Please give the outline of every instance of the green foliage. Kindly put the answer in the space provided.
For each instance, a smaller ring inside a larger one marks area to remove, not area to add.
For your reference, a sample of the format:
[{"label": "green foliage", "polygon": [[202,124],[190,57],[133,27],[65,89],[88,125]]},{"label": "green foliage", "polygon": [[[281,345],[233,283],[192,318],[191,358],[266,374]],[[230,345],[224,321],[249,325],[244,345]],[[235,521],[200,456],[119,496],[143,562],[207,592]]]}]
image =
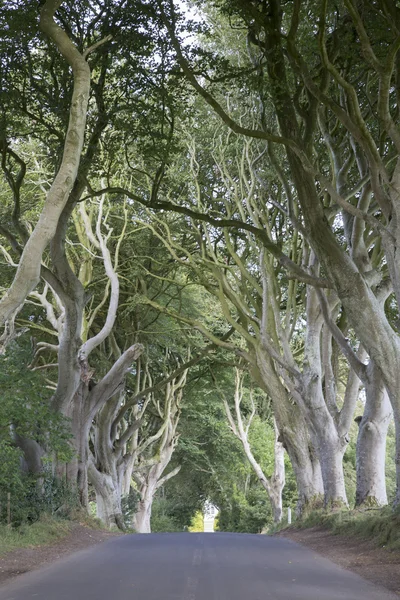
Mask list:
[{"label": "green foliage", "polygon": [[[229,428],[221,399],[207,369],[200,367],[192,374],[192,380],[186,388],[180,424],[181,436],[175,458],[182,466],[181,470],[173,480],[167,482],[164,492],[168,508],[167,513],[181,529],[190,526],[193,516],[203,509],[205,501],[209,500],[220,509],[219,526],[220,531],[259,532],[272,521],[272,516],[269,499],[246,459],[240,443],[233,435]],[[273,468],[274,431],[269,420],[270,416],[267,410],[263,417],[256,417],[251,428],[250,437],[254,454],[267,474],[271,475]],[[286,476],[287,482],[284,493],[284,506],[296,507],[297,493],[295,479],[288,459],[286,458]],[[218,382],[228,398],[233,394],[232,368],[228,367],[219,369],[218,374]],[[218,359],[213,356],[214,366]]]},{"label": "green foliage", "polygon": [[[250,345],[261,319],[259,256],[260,238],[240,229],[239,220],[257,228],[300,266],[307,244],[288,218],[293,210],[299,223],[307,223],[307,212],[302,211],[283,149],[254,140],[240,160],[245,145],[243,136],[229,135],[209,107],[197,101],[174,63],[174,52],[156,3],[131,0],[123,3],[101,2],[95,8],[85,0],[62,4],[56,16],[80,51],[108,35],[113,39],[89,56],[93,82],[80,177],[93,190],[107,184],[129,188],[127,231],[120,249],[118,271],[123,299],[113,333],[114,345],[125,349],[133,340],[144,342],[150,375],[156,382],[191,352],[205,346],[203,337],[191,323],[195,318],[213,335],[221,337],[232,327],[238,332],[230,338],[237,348]],[[206,7],[208,24],[195,25],[177,17],[177,31],[198,35],[187,55],[195,73],[233,118],[249,128],[277,132],[277,115],[283,108],[273,95],[284,98],[286,90],[304,142],[304,151],[327,178],[336,181],[331,153],[337,144],[348,168],[342,170],[348,189],[358,189],[359,176],[353,139],[341,121],[336,122],[327,102],[322,112],[299,67],[303,60],[317,89],[325,88],[334,106],[343,105],[343,87],[330,80],[321,88],[321,59],[314,16],[318,4],[303,7],[294,36],[301,60],[287,60],[287,77],[281,77],[279,94],[271,74],[279,69],[265,68],[273,53],[264,52],[267,16],[254,1],[217,0]],[[70,68],[55,47],[38,29],[39,2],[7,2],[0,17],[2,62],[0,102],[4,135],[0,219],[9,234],[1,236],[7,252],[25,241],[23,229],[35,222],[46,191],[60,160],[70,106],[72,84]],[[174,462],[183,466],[178,476],[167,483],[164,497],[157,497],[153,511],[153,531],[182,530],[208,498],[221,508],[220,529],[235,531],[260,531],[271,519],[268,498],[247,463],[239,442],[230,433],[219,396],[209,377],[208,367],[219,362],[236,362],[237,355],[216,352],[191,374],[181,418],[181,435]],[[26,463],[20,439],[30,439],[45,449],[48,462],[54,457],[66,463],[71,457],[68,427],[63,417],[49,409],[49,395],[44,374],[27,369],[31,357],[28,345],[18,341],[0,359],[0,517],[4,522],[7,493],[13,497],[12,522],[35,521],[43,510],[53,513],[74,502],[74,493],[48,475],[30,479],[21,469]],[[383,135],[374,116],[377,80],[362,56],[347,13],[340,4],[327,8],[328,55],[358,97],[366,125],[382,154],[382,164],[394,165],[395,148]],[[77,274],[83,261],[90,262],[90,274],[84,282],[87,293],[86,315],[94,314],[91,334],[100,330],[106,318],[108,302],[104,298],[104,266],[82,242],[72,226],[68,229],[67,258]],[[289,281],[282,262],[271,260],[271,268],[276,271],[275,305],[288,313],[299,368],[304,358],[304,284]],[[270,414],[261,405],[250,430],[251,446],[266,475],[272,474],[274,434]],[[393,33],[384,14],[368,6],[362,15],[377,57],[385,57]],[[185,213],[185,206],[215,218],[228,217],[237,221],[236,227],[220,229],[167,210],[154,213],[142,206],[172,200]],[[357,427],[353,426],[343,463],[349,504],[355,499]],[[343,229],[349,215],[341,217],[331,197],[325,196],[327,218],[344,252],[351,247]],[[110,194],[109,247],[114,252],[122,222],[122,193]],[[46,340],[51,333],[40,310],[27,303],[19,317]],[[97,379],[107,372],[116,353],[108,339],[92,356]],[[388,275],[379,240],[365,229],[365,256],[373,255],[375,271]],[[391,430],[388,440],[388,497],[395,495],[394,436]],[[295,478],[287,459],[284,507],[296,504]],[[233,396],[231,369],[216,367],[219,384],[228,398]],[[282,31],[289,28],[296,5],[286,2],[282,7]],[[398,308],[392,297],[386,301],[386,315],[396,330]],[[124,516],[129,523],[138,500],[133,494],[124,500]],[[332,133],[329,149],[317,124],[316,114]],[[133,368],[127,379],[126,393],[135,393],[137,378]],[[2,288],[8,287],[12,268],[0,272]],[[394,84],[390,89],[390,106],[398,115]],[[225,311],[217,299],[228,288]],[[290,59],[287,36],[278,36]],[[216,268],[225,274],[223,283],[212,275]],[[168,316],[172,311],[182,317],[184,325]],[[247,330],[247,342],[240,338],[239,330]],[[374,220],[380,218],[373,201]],[[348,199],[358,203],[357,193]]]},{"label": "green foliage", "polygon": [[24,523],[33,523],[39,520],[42,514],[55,515],[64,517],[69,515],[79,507],[78,495],[75,489],[55,477],[49,472],[44,471],[40,476],[34,476],[22,472],[18,466],[13,486],[0,487],[0,523],[7,523],[8,517],[8,494],[10,494],[11,504],[11,523],[13,527],[17,527]]},{"label": "green foliage", "polygon": [[192,518],[191,523],[188,529],[191,533],[199,532],[203,532],[204,530],[204,517],[203,512],[199,510],[194,514]]},{"label": "green foliage", "polygon": [[77,503],[76,493],[64,483],[57,480],[43,461],[43,471],[35,474],[28,474],[22,441],[26,439],[35,442],[36,446],[46,450],[49,455],[64,461],[70,460],[72,453],[69,445],[70,435],[67,421],[59,414],[52,411],[49,405],[50,392],[46,388],[43,375],[27,368],[32,357],[27,342],[20,341],[11,345],[5,355],[0,356],[0,522],[7,522],[7,497],[11,495],[11,521],[13,525],[37,521],[43,512],[54,514],[63,507],[69,510]]},{"label": "green foliage", "polygon": [[24,342],[14,343],[9,347],[5,355],[0,356],[0,440],[4,449],[5,444],[14,445],[18,436],[35,440],[39,444],[45,446],[48,451],[53,452],[60,460],[66,462],[71,458],[71,451],[68,442],[71,438],[68,428],[68,424],[62,415],[51,410],[49,404],[50,392],[46,388],[45,380],[41,372],[31,371],[28,366],[33,356],[26,340]]},{"label": "green foliage", "polygon": [[133,517],[137,509],[137,505],[139,500],[139,495],[135,489],[131,488],[128,495],[122,497],[121,501],[122,513],[124,522],[126,529],[130,529],[133,519]]},{"label": "green foliage", "polygon": [[255,486],[249,490],[246,495],[243,491],[237,490],[230,499],[229,505],[221,505],[218,523],[219,530],[224,531],[250,533],[260,533],[266,525],[272,518],[270,503],[265,491],[261,487]]},{"label": "green foliage", "polygon": [[8,441],[0,439],[0,491],[6,491],[14,494],[20,492],[22,488],[21,467],[22,451],[18,448],[12,447]]},{"label": "green foliage", "polygon": [[151,527],[152,532],[156,533],[169,532],[174,532],[183,531],[176,520],[173,515],[173,507],[168,499],[164,497],[157,496],[154,501],[152,506]]}]

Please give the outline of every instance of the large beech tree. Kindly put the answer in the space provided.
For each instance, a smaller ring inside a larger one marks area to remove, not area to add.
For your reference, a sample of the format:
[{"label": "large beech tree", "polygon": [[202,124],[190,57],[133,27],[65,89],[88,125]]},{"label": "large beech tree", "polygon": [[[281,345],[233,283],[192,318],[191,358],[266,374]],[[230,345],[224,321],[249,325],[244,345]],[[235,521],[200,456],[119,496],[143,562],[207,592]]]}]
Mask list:
[{"label": "large beech tree", "polygon": [[[58,380],[51,402],[52,408],[70,419],[73,438],[74,459],[64,466],[58,465],[58,473],[66,478],[69,483],[77,485],[79,490],[82,504],[87,507],[87,487],[88,437],[91,424],[95,416],[116,393],[124,381],[126,373],[144,348],[135,342],[117,357],[94,387],[93,380],[94,370],[90,368],[89,359],[91,353],[108,339],[113,332],[119,301],[119,281],[117,271],[119,249],[125,230],[123,226],[112,257],[107,244],[111,231],[106,234],[102,233],[102,227],[107,224],[103,198],[98,204],[96,213],[91,209],[91,217],[95,220],[95,234],[92,228],[92,223],[82,204],[76,219],[76,228],[80,246],[86,255],[77,277],[72,269],[73,261],[64,253],[58,259],[68,266],[71,285],[68,292],[56,283],[52,289],[46,284],[42,293],[34,292],[33,297],[46,311],[46,319],[54,329],[58,339],[58,345],[41,342],[37,344],[36,356],[57,353],[58,359]],[[105,293],[98,304],[85,309],[84,286],[91,283],[91,270],[88,265],[87,256],[93,255],[92,249],[99,252],[108,282],[105,288]],[[104,304],[108,304],[105,318],[96,334],[91,334],[93,321]],[[51,363],[46,363],[40,367],[45,369],[53,367]]]},{"label": "large beech tree", "polygon": [[[154,172],[155,180],[151,185],[155,190],[165,156],[165,145],[170,143],[173,128],[165,77],[168,66],[162,41],[157,35],[156,17],[139,4],[106,3],[93,9],[85,0],[71,7],[65,2],[45,2],[40,13],[39,25],[52,42],[44,44],[37,31],[38,12],[28,2],[17,6],[7,4],[4,18],[7,22],[5,41],[10,41],[12,51],[8,54],[2,74],[4,93],[1,97],[5,130],[1,141],[3,173],[9,189],[0,236],[6,241],[2,249],[11,268],[18,262],[16,274],[1,302],[2,309],[0,320],[5,324],[4,343],[12,338],[15,318],[29,292],[44,307],[58,339],[58,344],[43,342],[37,350],[45,356],[57,351],[57,361],[49,360],[49,368],[57,367],[57,382],[51,402],[53,409],[71,419],[75,459],[57,471],[79,487],[82,505],[87,505],[87,441],[91,422],[98,410],[114,395],[126,372],[141,352],[141,345],[123,343],[123,351],[93,387],[93,370],[89,364],[89,355],[106,342],[113,332],[119,300],[118,243],[112,258],[107,244],[111,231],[102,231],[104,214],[101,200],[95,225],[80,204],[79,219],[73,211],[85,191],[91,189],[90,180],[108,173],[113,161],[113,134],[108,128],[118,122],[123,138],[132,135],[123,118],[136,119],[136,143],[140,139],[149,159],[148,170]],[[87,288],[91,283],[89,254],[100,254],[108,283],[98,306],[92,306]],[[68,237],[72,217],[77,227],[78,243],[84,248],[82,268],[73,267]],[[28,215],[35,222],[30,225],[25,222],[27,200],[24,194],[33,195],[46,195],[43,205]],[[150,111],[157,115],[155,127],[159,142],[156,152],[152,147],[146,119]],[[117,79],[126,89],[123,107],[119,105],[118,96],[110,93],[111,84]],[[99,329],[93,332],[94,319],[104,306],[109,306]],[[33,163],[39,172],[33,185],[25,179]],[[114,59],[110,42],[118,34],[119,57]],[[86,57],[93,53],[92,78]],[[45,287],[34,290],[41,278],[46,282]],[[152,52],[159,43],[158,58],[152,59]],[[120,73],[122,55],[128,60]],[[33,149],[33,157],[27,150],[27,141]],[[131,35],[122,34],[128,26]]]}]

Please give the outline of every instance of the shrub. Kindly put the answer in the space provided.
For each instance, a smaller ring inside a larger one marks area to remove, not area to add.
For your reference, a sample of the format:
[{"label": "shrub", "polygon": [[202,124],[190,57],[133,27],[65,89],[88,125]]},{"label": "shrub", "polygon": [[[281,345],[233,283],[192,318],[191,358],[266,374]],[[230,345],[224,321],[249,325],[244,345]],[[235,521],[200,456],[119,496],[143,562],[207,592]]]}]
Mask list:
[{"label": "shrub", "polygon": [[16,527],[24,523],[35,523],[44,512],[49,515],[68,516],[78,505],[78,495],[75,489],[45,471],[40,477],[23,474],[17,469],[16,476],[11,485],[0,488],[0,523],[7,524],[8,518],[8,494],[10,494],[11,502],[11,524]]}]

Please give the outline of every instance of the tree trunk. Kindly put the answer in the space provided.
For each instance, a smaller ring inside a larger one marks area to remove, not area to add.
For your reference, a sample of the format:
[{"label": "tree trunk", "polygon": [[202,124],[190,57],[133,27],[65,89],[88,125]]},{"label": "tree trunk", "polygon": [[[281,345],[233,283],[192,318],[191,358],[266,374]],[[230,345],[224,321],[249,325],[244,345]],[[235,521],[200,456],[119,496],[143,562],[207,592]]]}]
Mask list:
[{"label": "tree trunk", "polygon": [[388,503],[386,489],[385,471],[387,431],[392,417],[392,409],[383,381],[382,376],[375,364],[371,361],[368,369],[365,387],[366,395],[366,403],[364,413],[359,425],[356,453],[357,486],[356,493],[356,506],[364,505],[369,506],[383,506]]},{"label": "tree trunk", "polygon": [[274,367],[271,358],[259,348],[257,355],[257,363],[258,369],[252,373],[271,398],[277,426],[279,433],[279,440],[287,452],[290,459],[296,480],[298,493],[297,511],[298,517],[312,509],[321,507],[323,503],[324,492],[320,462],[310,437],[308,427],[303,415],[298,406],[290,398],[287,390],[283,385]]},{"label": "tree trunk", "polygon": [[100,520],[108,527],[116,526],[123,531],[125,528],[122,511],[121,500],[121,494],[118,482],[114,481],[111,475],[99,472],[95,466],[93,460],[89,460],[88,473],[90,481],[94,488],[96,493],[97,515]]},{"label": "tree trunk", "polygon": [[324,501],[324,486],[320,459],[317,450],[318,449],[316,440],[311,438],[310,431],[303,414],[297,405],[293,405],[291,412],[283,422],[282,415],[276,415],[277,424],[280,432],[280,438],[287,452],[292,465],[297,484],[298,500],[296,511],[297,516],[300,516],[315,509],[323,507]]},{"label": "tree trunk", "polygon": [[285,451],[283,445],[279,440],[279,432],[275,422],[275,438],[274,453],[275,461],[274,472],[270,480],[270,499],[273,512],[274,523],[277,524],[281,522],[283,514],[282,494],[285,484],[285,474],[284,453]]},{"label": "tree trunk", "polygon": [[309,418],[310,428],[313,432],[317,453],[320,461],[324,492],[324,505],[328,507],[348,506],[343,469],[343,457],[348,441],[348,435],[339,436],[336,424],[328,409],[322,392],[320,375],[316,376],[312,375],[304,378],[306,391],[304,393],[306,414]]},{"label": "tree trunk", "polygon": [[138,533],[151,533],[151,520],[152,500],[147,499],[144,501],[140,501],[138,505],[138,509],[136,513],[134,518],[133,525],[134,530]]},{"label": "tree trunk", "polygon": [[35,441],[21,436],[15,433],[14,440],[16,445],[22,450],[24,455],[22,469],[28,473],[37,475],[43,472],[43,464],[42,460],[45,455],[45,450]]},{"label": "tree trunk", "polygon": [[[348,505],[345,487],[342,461],[344,452],[348,441],[348,436],[339,436],[336,420],[336,395],[330,396],[331,389],[327,386],[323,390],[323,349],[320,344],[323,332],[324,319],[317,293],[311,286],[307,286],[307,297],[306,304],[307,326],[305,340],[303,368],[301,379],[301,389],[297,392],[293,390],[294,395],[300,394],[299,403],[304,411],[304,417],[308,420],[311,431],[314,437],[320,462],[324,489],[324,504],[328,507],[334,507],[342,505]],[[330,357],[325,356],[325,374],[327,377],[331,366]],[[318,264],[312,252],[310,259],[310,268],[316,268]]]},{"label": "tree trunk", "polygon": [[72,435],[71,444],[74,454],[73,458],[67,463],[58,464],[56,468],[56,472],[59,477],[65,480],[68,485],[77,489],[81,506],[85,509],[89,511],[88,488],[88,476],[87,472],[88,464],[88,447],[89,425],[85,416],[85,411],[83,410],[86,387],[82,382],[79,388],[69,406],[63,413],[70,421],[71,433]]},{"label": "tree trunk", "polygon": [[[323,507],[324,495],[324,490],[321,467],[320,461],[310,440],[307,430],[292,430],[287,436],[287,427],[282,427],[280,437],[289,456],[295,477],[297,486],[298,498],[296,510],[297,516],[301,516],[312,510]],[[302,426],[304,426],[303,419],[298,419]]]},{"label": "tree trunk", "polygon": [[328,431],[321,441],[319,448],[319,455],[321,464],[321,468],[324,486],[324,503],[326,507],[335,508],[335,507],[348,506],[347,496],[345,486],[343,467],[343,460],[344,448],[340,446],[340,442],[336,435],[330,436]]},{"label": "tree trunk", "polygon": [[120,457],[111,440],[111,430],[112,424],[121,402],[121,395],[117,392],[98,413],[93,424],[93,455],[89,451],[89,463],[88,470],[89,480],[95,489],[98,518],[108,527],[115,525],[124,530],[124,522],[122,513],[121,494],[121,483],[124,473],[125,460],[118,466]]},{"label": "tree trunk", "polygon": [[234,435],[240,440],[246,456],[252,468],[268,495],[271,505],[274,518],[274,523],[280,523],[282,516],[282,491],[285,484],[284,448],[282,443],[279,439],[279,434],[275,419],[274,422],[275,440],[274,445],[274,471],[271,477],[266,476],[261,465],[256,459],[253,453],[249,440],[249,431],[252,424],[253,418],[256,414],[256,408],[251,395],[252,412],[245,426],[243,419],[241,408],[241,404],[243,399],[242,385],[243,381],[243,375],[240,375],[240,371],[236,368],[234,401],[235,407],[234,417],[227,401],[224,396],[224,405],[229,424]]},{"label": "tree trunk", "polygon": [[131,488],[132,478],[132,474],[134,466],[134,462],[131,457],[127,462],[124,471],[121,475],[121,493],[122,497],[128,496]]},{"label": "tree trunk", "polygon": [[247,458],[258,478],[268,495],[271,505],[275,524],[280,523],[282,518],[282,493],[285,483],[284,450],[283,444],[279,440],[277,435],[275,446],[275,465],[274,472],[270,480],[266,477],[260,465],[256,460],[253,454],[248,440],[240,438]]},{"label": "tree trunk", "polygon": [[[400,502],[400,350],[400,341],[398,336],[393,330],[379,301],[354,263],[338,242],[327,220],[320,198],[320,192],[315,185],[315,175],[309,170],[305,169],[302,160],[293,148],[286,146],[286,151],[291,176],[305,221],[305,225],[314,250],[327,276],[334,287],[344,307],[350,324],[371,358],[381,370],[393,409],[396,429],[397,502]],[[280,31],[282,14],[279,9],[279,3],[273,3],[268,14],[268,34],[266,38],[266,53],[268,74],[270,78],[270,87],[280,129],[283,136],[296,141],[300,139],[299,125],[288,84],[286,72],[286,60],[283,48],[283,39]]]},{"label": "tree trunk", "polygon": [[153,484],[145,485],[145,486],[141,493],[141,499],[138,504],[138,508],[134,516],[133,521],[133,526],[134,530],[138,533],[151,533],[151,519],[152,505],[156,489]]}]

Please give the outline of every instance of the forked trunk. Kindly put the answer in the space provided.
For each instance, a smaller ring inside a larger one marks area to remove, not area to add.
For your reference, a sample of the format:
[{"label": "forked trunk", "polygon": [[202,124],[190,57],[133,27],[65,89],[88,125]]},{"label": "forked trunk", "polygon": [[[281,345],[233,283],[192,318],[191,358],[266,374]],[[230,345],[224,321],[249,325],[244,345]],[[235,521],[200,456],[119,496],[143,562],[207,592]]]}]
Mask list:
[{"label": "forked trunk", "polygon": [[288,391],[283,385],[274,368],[271,358],[260,348],[257,353],[258,373],[253,371],[254,376],[261,384],[272,400],[275,419],[279,433],[279,440],[288,454],[296,480],[298,493],[298,499],[296,512],[299,516],[312,509],[321,507],[323,503],[324,491],[320,463],[311,439],[306,421],[299,407],[290,399]]},{"label": "forked trunk", "polygon": [[[280,435],[284,440],[284,446],[288,453],[296,480],[298,496],[296,511],[297,516],[301,516],[311,511],[322,507],[324,499],[324,489],[320,462],[317,456],[314,448],[308,438],[308,431],[300,431],[296,430],[291,432],[290,437],[286,433]],[[302,437],[305,437],[304,444],[302,446]]]},{"label": "forked trunk", "polygon": [[117,526],[121,531],[125,529],[121,503],[121,494],[118,482],[114,481],[111,475],[99,472],[96,468],[92,460],[90,460],[88,469],[89,479],[95,490],[96,495],[97,513],[97,517],[108,527]]}]

